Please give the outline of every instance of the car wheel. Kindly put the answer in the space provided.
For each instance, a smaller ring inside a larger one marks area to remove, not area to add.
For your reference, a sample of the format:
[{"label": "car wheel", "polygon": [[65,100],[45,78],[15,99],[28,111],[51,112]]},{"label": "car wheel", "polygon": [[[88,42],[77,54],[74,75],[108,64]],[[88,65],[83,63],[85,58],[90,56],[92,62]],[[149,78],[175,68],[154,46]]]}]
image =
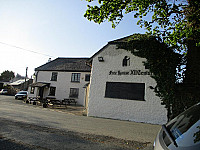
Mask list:
[{"label": "car wheel", "polygon": [[16,96],[15,99],[18,99]]}]

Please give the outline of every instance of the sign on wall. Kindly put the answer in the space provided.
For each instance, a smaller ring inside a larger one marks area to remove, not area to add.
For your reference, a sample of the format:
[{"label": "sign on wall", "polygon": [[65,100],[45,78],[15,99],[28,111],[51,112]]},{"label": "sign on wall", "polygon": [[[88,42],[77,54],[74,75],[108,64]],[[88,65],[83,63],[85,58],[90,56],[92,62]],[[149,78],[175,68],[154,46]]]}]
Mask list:
[{"label": "sign on wall", "polygon": [[149,71],[135,70],[126,71],[122,71],[118,70],[119,71],[111,71],[110,70],[109,75],[151,75],[153,74]]}]

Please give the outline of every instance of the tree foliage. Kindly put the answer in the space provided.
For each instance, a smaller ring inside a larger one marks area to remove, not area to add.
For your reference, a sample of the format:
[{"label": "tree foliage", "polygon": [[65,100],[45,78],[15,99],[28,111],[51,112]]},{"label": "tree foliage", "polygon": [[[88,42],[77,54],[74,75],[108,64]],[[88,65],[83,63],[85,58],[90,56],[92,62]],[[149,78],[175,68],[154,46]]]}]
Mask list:
[{"label": "tree foliage", "polygon": [[5,70],[7,71],[2,72],[0,76],[0,81],[7,82],[8,82],[13,78],[15,77],[14,72],[12,71]]},{"label": "tree foliage", "polygon": [[[162,102],[168,110],[168,117],[173,117],[175,116],[185,109],[200,101],[200,34],[200,4],[199,0],[98,0],[97,5],[89,5],[84,15],[87,19],[96,23],[102,23],[105,21],[111,22],[114,29],[122,20],[125,14],[132,13],[134,18],[141,18],[137,23],[140,27],[144,27],[147,31],[147,35],[133,35],[126,44],[118,45],[120,47],[130,51],[135,55],[146,58],[147,62],[144,64],[150,66],[150,70],[155,75],[151,76],[157,81],[157,85],[154,90],[158,96],[162,98]],[[94,0],[85,0],[89,2],[94,2]],[[136,53],[134,49],[140,50]],[[176,81],[182,81],[181,83]]]},{"label": "tree foliage", "polygon": [[[88,5],[88,9],[84,15],[88,20],[92,20],[96,23],[101,23],[105,21],[111,22],[114,29],[122,20],[125,14],[132,13],[135,18],[140,18],[140,20],[136,23],[142,27],[146,28],[149,34],[159,36],[167,43],[172,46],[178,50],[182,51],[187,52],[186,44],[185,39],[193,37],[196,41],[196,44],[200,44],[199,38],[200,37],[196,38],[199,34],[200,30],[199,26],[200,20],[200,4],[198,0],[98,0],[98,4],[94,6]],[[85,0],[91,2],[95,0]]]}]

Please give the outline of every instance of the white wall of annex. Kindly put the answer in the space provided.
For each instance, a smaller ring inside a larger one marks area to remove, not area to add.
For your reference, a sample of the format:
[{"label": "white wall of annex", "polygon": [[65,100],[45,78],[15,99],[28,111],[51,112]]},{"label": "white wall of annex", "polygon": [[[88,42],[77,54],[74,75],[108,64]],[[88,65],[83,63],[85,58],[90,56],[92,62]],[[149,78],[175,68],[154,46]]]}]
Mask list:
[{"label": "white wall of annex", "polygon": [[[91,80],[89,97],[88,108],[88,116],[93,116],[116,119],[150,123],[157,124],[162,124],[167,122],[167,112],[163,105],[161,105],[161,101],[149,87],[150,86],[155,86],[156,84],[155,80],[148,75],[109,75],[109,71],[123,71],[136,70],[138,69],[144,71],[148,71],[142,63],[145,59],[133,55],[128,51],[120,49],[116,49],[116,45],[109,45],[100,53],[94,57],[93,61],[93,65],[91,75]],[[141,83],[145,83],[145,101],[129,100],[121,99],[105,98],[105,92],[106,82],[124,82]],[[130,56],[130,66],[122,67],[122,61],[125,56]],[[99,62],[97,57],[103,57],[104,62]]]}]

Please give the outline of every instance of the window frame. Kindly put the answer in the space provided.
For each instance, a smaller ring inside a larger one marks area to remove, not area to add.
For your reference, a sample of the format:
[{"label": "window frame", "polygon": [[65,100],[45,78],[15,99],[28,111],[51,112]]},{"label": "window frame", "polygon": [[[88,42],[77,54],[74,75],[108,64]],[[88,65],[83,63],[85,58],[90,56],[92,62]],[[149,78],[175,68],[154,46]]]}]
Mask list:
[{"label": "window frame", "polygon": [[[49,90],[49,96],[55,96],[56,94],[56,87],[50,87]],[[55,89],[54,90],[54,91],[51,90]]]},{"label": "window frame", "polygon": [[[85,74],[85,81],[91,81],[90,80],[90,74]],[[86,80],[86,79],[87,79],[88,80]]]},{"label": "window frame", "polygon": [[80,83],[80,81],[81,73],[72,73],[71,78],[71,82],[75,82]]},{"label": "window frame", "polygon": [[52,72],[51,77],[51,81],[57,81],[58,73],[59,72]]},{"label": "window frame", "polygon": [[[79,88],[70,88],[69,98],[78,98],[79,97]],[[74,93],[76,93],[74,94]],[[75,95],[75,96],[74,95]]]}]

